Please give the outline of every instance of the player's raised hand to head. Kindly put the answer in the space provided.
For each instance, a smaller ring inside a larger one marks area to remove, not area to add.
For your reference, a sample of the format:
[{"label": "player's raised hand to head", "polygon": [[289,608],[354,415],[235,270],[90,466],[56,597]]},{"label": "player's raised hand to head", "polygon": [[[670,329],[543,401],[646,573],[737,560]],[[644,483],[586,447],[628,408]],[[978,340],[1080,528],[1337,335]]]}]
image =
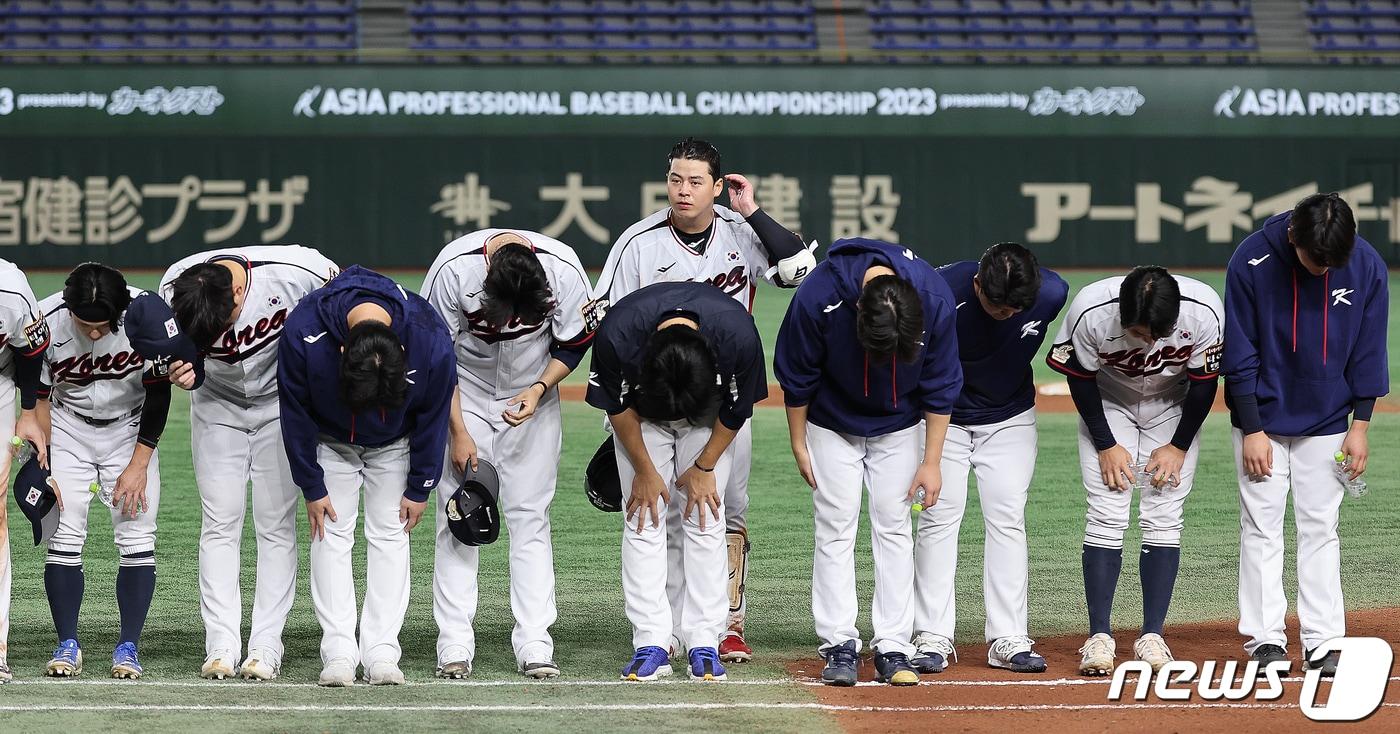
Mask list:
[{"label": "player's raised hand to head", "polygon": [[424,512],[427,504],[426,502],[417,502],[402,496],[400,504],[399,518],[404,527],[405,534],[410,533],[415,526],[419,523]]},{"label": "player's raised hand to head", "polygon": [[182,360],[174,360],[170,366],[169,381],[175,386],[188,391],[193,389],[196,377],[193,365]]},{"label": "player's raised hand to head", "polygon": [[653,528],[659,528],[665,520],[665,506],[669,504],[670,496],[665,482],[654,469],[649,472],[639,472],[634,476],[631,495],[626,508],[626,518],[630,526],[632,519],[636,516],[636,532],[640,533],[644,530],[646,517],[650,514]]},{"label": "player's raised hand to head", "polygon": [[1132,490],[1132,457],[1126,449],[1116,443],[1113,447],[1099,452],[1098,456],[1102,479],[1104,483],[1109,489],[1122,492]]},{"label": "player's raised hand to head", "polygon": [[729,195],[730,208],[746,218],[750,216],[759,208],[756,201],[754,186],[743,176],[739,174],[728,174],[723,176]]},{"label": "player's raised hand to head", "polygon": [[1272,444],[1267,435],[1262,430],[1244,436],[1242,440],[1241,457],[1246,476],[1258,479],[1270,477],[1272,469]]},{"label": "player's raised hand to head", "polygon": [[330,522],[337,522],[337,516],[328,495],[316,500],[310,500],[306,502],[311,541],[324,540],[326,518],[328,517]]},{"label": "player's raised hand to head", "polygon": [[693,465],[678,478],[676,483],[678,487],[685,490],[687,499],[684,516],[688,519],[693,511],[698,512],[697,521],[702,532],[707,527],[707,514],[711,514],[717,523],[722,519],[716,481],[713,469],[707,472]]}]

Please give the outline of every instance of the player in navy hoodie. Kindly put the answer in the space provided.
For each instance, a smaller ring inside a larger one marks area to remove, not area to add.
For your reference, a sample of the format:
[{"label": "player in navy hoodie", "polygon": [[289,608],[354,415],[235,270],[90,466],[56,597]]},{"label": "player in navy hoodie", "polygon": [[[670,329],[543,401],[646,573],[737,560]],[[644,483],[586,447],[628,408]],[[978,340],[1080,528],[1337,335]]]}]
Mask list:
[{"label": "player in navy hoodie", "polygon": [[814,490],[815,542],[812,608],[826,666],[822,679],[830,685],[854,685],[860,644],[854,550],[863,486],[868,488],[876,578],[872,615],[878,681],[911,686],[919,680],[907,657],[912,654],[914,573],[910,504],[922,489],[926,506],[935,503],[942,484],[940,462],[950,416],[962,385],[953,298],[946,282],[908,248],[874,240],[839,240],[797,290],[780,329],[775,351],[775,373],[784,391],[792,448],[800,474]]},{"label": "player in navy hoodie", "polygon": [[1357,234],[1353,212],[1337,193],[1309,195],[1291,211],[1276,215],[1243,241],[1229,262],[1226,289],[1226,334],[1223,366],[1232,420],[1241,505],[1240,632],[1249,638],[1245,650],[1263,663],[1286,659],[1283,526],[1288,492],[1292,490],[1297,530],[1298,608],[1300,631],[1308,666],[1334,673],[1337,655],[1317,647],[1346,633],[1340,571],[1338,516],[1345,489],[1334,473],[1334,455],[1339,451],[1349,458],[1352,478],[1365,471],[1369,450],[1367,432],[1375,400],[1389,392],[1386,344],[1388,307],[1387,268],[1375,249]]},{"label": "player in navy hoodie", "polygon": [[[409,532],[416,525],[441,474],[456,367],[452,342],[442,317],[427,301],[378,273],[354,265],[300,301],[287,320],[279,346],[278,385],[283,436],[292,476],[306,499],[311,535],[312,599],[323,632],[321,685],[349,686],[360,663],[370,684],[402,684],[398,635],[409,600]],[[356,644],[356,601],[351,559],[361,485],[364,489],[368,567],[364,611]]]}]

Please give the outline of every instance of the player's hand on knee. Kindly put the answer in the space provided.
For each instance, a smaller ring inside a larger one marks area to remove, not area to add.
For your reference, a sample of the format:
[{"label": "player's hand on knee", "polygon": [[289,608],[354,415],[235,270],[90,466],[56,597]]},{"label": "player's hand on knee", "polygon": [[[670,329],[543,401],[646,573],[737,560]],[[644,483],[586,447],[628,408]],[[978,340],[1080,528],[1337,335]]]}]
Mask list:
[{"label": "player's hand on knee", "polygon": [[1271,476],[1272,466],[1272,445],[1267,435],[1262,430],[1244,436],[1242,442],[1242,461],[1246,475],[1250,477],[1262,478]]},{"label": "player's hand on knee", "polygon": [[1157,488],[1161,488],[1167,485],[1178,486],[1181,480],[1180,475],[1187,453],[1169,442],[1153,451],[1145,470],[1153,475],[1152,485]]},{"label": "player's hand on knee", "polygon": [[1340,450],[1350,461],[1349,478],[1354,479],[1364,473],[1369,455],[1369,443],[1366,428],[1370,422],[1361,422],[1366,425],[1358,429],[1358,423],[1354,422],[1352,428],[1346,435]]},{"label": "player's hand on knee", "polygon": [[801,444],[793,443],[792,450],[799,474],[813,491],[817,488],[814,474],[812,470],[810,455],[805,443]]},{"label": "player's hand on knee", "polygon": [[324,540],[326,518],[328,517],[330,522],[337,522],[337,517],[329,496],[314,500],[310,500],[306,502],[311,540]]},{"label": "player's hand on knee", "polygon": [[419,523],[424,512],[427,504],[426,502],[417,502],[402,496],[400,504],[399,518],[404,527],[405,534],[410,533],[415,526]]},{"label": "player's hand on knee", "polygon": [[147,467],[132,463],[127,466],[119,476],[113,494],[113,503],[125,516],[134,517],[148,508],[145,493],[147,481]]},{"label": "player's hand on knee", "polygon": [[720,502],[713,470],[706,472],[693,465],[677,479],[677,486],[687,491],[687,501],[685,509],[685,517],[690,518],[692,511],[698,512],[697,522],[701,530],[705,530],[707,523],[707,509],[716,521],[721,520],[720,509]]},{"label": "player's hand on knee", "polygon": [[941,474],[941,466],[939,462],[921,463],[916,472],[906,497],[906,501],[911,502],[915,500],[920,489],[924,489],[924,498],[922,503],[925,508],[935,505],[941,492],[942,481]]},{"label": "player's hand on knee", "polygon": [[1132,457],[1127,450],[1116,443],[1113,447],[1099,452],[1099,461],[1103,483],[1109,488],[1116,491],[1129,491],[1132,487]]},{"label": "player's hand on knee", "polygon": [[196,377],[193,365],[182,360],[175,360],[171,363],[169,378],[170,383],[184,390],[188,391],[193,389]]},{"label": "player's hand on knee", "polygon": [[539,403],[543,399],[546,389],[542,382],[536,382],[508,401],[507,406],[519,406],[512,410],[508,410],[502,413],[503,419],[511,426],[519,426],[532,417],[535,413]]},{"label": "player's hand on knee", "polygon": [[626,520],[630,523],[636,516],[636,530],[639,534],[644,530],[646,519],[649,513],[653,528],[660,528],[665,516],[664,505],[669,503],[670,497],[663,479],[654,470],[646,473],[637,472],[632,483],[632,491],[627,506]]},{"label": "player's hand on knee", "polygon": [[466,473],[468,464],[473,472],[478,469],[478,448],[473,439],[468,432],[463,431],[459,434],[455,432],[451,437],[451,460],[454,468],[460,473]]},{"label": "player's hand on knee", "polygon": [[49,469],[48,454],[48,437],[43,430],[33,410],[23,411],[15,424],[15,435],[23,440],[27,440],[34,444],[39,464],[42,468]]}]

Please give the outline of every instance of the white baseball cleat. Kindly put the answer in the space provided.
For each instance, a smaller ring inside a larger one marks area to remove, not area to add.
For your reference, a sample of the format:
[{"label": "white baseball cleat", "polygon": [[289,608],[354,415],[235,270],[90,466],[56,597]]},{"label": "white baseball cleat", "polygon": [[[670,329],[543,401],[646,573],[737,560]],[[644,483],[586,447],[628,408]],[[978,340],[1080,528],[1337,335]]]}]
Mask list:
[{"label": "white baseball cleat", "polygon": [[275,679],[280,671],[280,666],[276,661],[276,657],[266,650],[258,649],[253,649],[240,667],[240,677],[246,680],[265,681]]},{"label": "white baseball cleat", "polygon": [[1138,660],[1148,663],[1155,673],[1168,663],[1174,660],[1170,650],[1162,636],[1155,633],[1149,633],[1141,636],[1134,644],[1134,651]]},{"label": "white baseball cleat", "polygon": [[336,658],[327,663],[323,668],[318,681],[319,685],[329,687],[343,687],[350,686],[354,683],[355,671],[355,665],[350,658]]},{"label": "white baseball cleat", "polygon": [[2,657],[0,657],[0,683],[8,682],[13,679],[13,674],[6,660]]},{"label": "white baseball cleat", "polygon": [[404,675],[396,663],[385,661],[380,662],[370,663],[365,669],[365,679],[371,685],[402,685],[405,681]]},{"label": "white baseball cleat", "polygon": [[233,652],[226,650],[218,650],[207,656],[201,668],[200,676],[205,679],[220,680],[234,677],[235,673],[233,666],[235,657]]},{"label": "white baseball cleat", "polygon": [[552,661],[546,660],[542,661],[534,661],[526,663],[521,666],[521,670],[522,674],[528,677],[541,680],[558,678],[561,672],[557,664]]},{"label": "white baseball cleat", "polygon": [[1106,633],[1097,633],[1089,638],[1079,650],[1082,656],[1079,671],[1083,675],[1107,675],[1111,673],[1114,667],[1114,659],[1116,651],[1116,645],[1114,639]]}]

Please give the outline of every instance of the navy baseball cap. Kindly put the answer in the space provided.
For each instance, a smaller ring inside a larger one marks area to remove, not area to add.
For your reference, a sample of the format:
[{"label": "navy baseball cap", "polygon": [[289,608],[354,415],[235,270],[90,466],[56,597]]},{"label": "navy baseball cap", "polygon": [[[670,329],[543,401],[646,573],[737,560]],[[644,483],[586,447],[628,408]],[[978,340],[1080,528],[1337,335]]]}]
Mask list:
[{"label": "navy baseball cap", "polygon": [[476,471],[468,468],[459,487],[447,501],[446,507],[449,529],[457,540],[467,546],[479,546],[493,543],[499,536],[501,521],[498,508],[499,492],[499,477],[496,469],[487,461],[478,458]]},{"label": "navy baseball cap", "polygon": [[15,479],[12,492],[22,512],[32,525],[34,545],[38,546],[49,540],[56,531],[59,521],[56,493],[50,484],[51,478],[50,472],[39,465],[37,456],[32,456],[20,469]]},{"label": "navy baseball cap", "polygon": [[123,318],[123,329],[134,350],[143,358],[153,364],[155,372],[162,377],[168,376],[170,363],[174,360],[186,361],[196,367],[196,388],[203,380],[203,372],[199,352],[193,341],[181,331],[173,311],[158,295],[148,291],[137,296],[128,307]]},{"label": "navy baseball cap", "polygon": [[595,508],[607,512],[620,512],[622,508],[622,495],[615,448],[614,438],[610,436],[604,440],[587,466],[585,476],[585,492],[589,501]]}]

